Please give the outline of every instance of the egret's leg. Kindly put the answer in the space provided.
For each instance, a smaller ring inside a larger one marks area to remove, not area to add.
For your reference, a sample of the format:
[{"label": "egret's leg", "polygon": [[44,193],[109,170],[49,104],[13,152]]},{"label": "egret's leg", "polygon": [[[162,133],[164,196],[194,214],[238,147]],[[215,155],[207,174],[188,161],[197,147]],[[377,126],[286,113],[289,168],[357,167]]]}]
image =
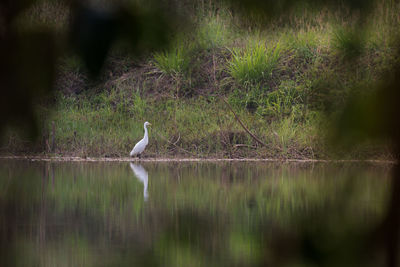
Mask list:
[{"label": "egret's leg", "polygon": [[141,154],[138,154],[138,158],[141,159]]}]

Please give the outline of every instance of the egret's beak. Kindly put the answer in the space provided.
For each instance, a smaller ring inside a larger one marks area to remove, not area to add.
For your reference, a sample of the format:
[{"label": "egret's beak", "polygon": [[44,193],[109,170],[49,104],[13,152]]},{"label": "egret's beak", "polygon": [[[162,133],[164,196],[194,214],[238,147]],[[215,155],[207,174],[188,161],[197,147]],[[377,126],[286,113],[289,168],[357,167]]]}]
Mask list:
[{"label": "egret's beak", "polygon": [[147,124],[150,126],[153,124],[149,123]]}]

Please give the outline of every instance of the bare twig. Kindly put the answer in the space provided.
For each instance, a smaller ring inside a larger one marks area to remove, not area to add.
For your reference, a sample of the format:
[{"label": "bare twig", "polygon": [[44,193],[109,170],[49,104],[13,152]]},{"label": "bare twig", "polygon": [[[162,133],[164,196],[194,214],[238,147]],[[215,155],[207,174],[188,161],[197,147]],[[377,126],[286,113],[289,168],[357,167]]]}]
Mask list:
[{"label": "bare twig", "polygon": [[179,141],[181,136],[180,137],[180,133],[178,133],[178,137],[177,140],[172,144],[176,145]]},{"label": "bare twig", "polygon": [[52,122],[52,141],[51,148],[51,152],[54,152],[55,150],[55,124],[53,120]]},{"label": "bare twig", "polygon": [[250,132],[250,131],[243,123],[233,109],[229,103],[223,98],[222,99],[228,107],[232,112],[234,115],[236,119],[245,131],[256,141],[263,146],[267,147],[267,145],[257,137],[257,136]]},{"label": "bare twig", "polygon": [[[171,142],[166,138],[157,132],[155,132],[159,137],[175,147],[183,151],[184,152],[189,154],[193,156],[199,156],[195,154],[194,154],[191,152],[180,147],[175,144],[178,142],[173,143]],[[179,142],[179,139],[178,140]]]},{"label": "bare twig", "polygon": [[213,75],[214,85],[216,88],[217,83],[216,78],[216,67],[215,56],[213,53],[213,59],[212,57],[213,65]]}]

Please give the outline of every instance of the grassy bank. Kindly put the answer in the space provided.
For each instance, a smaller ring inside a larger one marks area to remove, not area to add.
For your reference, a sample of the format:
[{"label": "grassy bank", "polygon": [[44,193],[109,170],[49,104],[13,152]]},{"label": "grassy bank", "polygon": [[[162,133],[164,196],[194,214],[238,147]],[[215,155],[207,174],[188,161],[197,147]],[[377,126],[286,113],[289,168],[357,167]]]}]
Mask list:
[{"label": "grassy bank", "polygon": [[[43,126],[43,136],[33,144],[25,142],[23,135],[17,135],[12,131],[4,136],[2,151],[8,153],[54,153],[64,155],[91,156],[126,156],[138,140],[142,138],[144,121],[151,121],[150,142],[146,154],[150,156],[245,157],[301,158],[324,158],[336,156],[329,152],[326,141],[332,119],[344,105],[348,96],[356,93],[367,94],[371,84],[377,83],[398,59],[395,55],[395,40],[398,32],[400,7],[390,1],[378,1],[370,23],[363,32],[358,32],[354,17],[343,17],[332,11],[322,10],[293,16],[286,22],[279,21],[271,23],[264,27],[243,27],[228,9],[221,8],[212,13],[207,7],[195,17],[196,30],[177,37],[169,49],[150,54],[140,59],[131,57],[120,47],[115,47],[109,57],[100,81],[90,82],[82,65],[73,56],[63,58],[59,65],[56,99],[52,104],[40,102],[37,115]],[[373,143],[364,145],[341,157],[382,157],[388,154],[382,145]],[[260,145],[246,132],[223,99],[227,101],[244,125],[266,145]],[[55,127],[54,148],[52,141],[52,121]]]}]

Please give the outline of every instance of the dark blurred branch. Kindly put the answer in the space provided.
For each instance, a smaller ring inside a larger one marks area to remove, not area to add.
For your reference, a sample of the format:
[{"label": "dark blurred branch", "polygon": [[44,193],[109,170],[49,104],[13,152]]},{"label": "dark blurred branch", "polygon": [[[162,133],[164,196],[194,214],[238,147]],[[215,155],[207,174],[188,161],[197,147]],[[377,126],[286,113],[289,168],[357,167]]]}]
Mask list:
[{"label": "dark blurred branch", "polygon": [[390,200],[388,204],[388,210],[385,218],[383,224],[384,236],[386,240],[387,248],[387,267],[395,267],[399,266],[398,251],[399,253],[400,219],[400,171],[399,158],[393,170],[391,193]]}]

